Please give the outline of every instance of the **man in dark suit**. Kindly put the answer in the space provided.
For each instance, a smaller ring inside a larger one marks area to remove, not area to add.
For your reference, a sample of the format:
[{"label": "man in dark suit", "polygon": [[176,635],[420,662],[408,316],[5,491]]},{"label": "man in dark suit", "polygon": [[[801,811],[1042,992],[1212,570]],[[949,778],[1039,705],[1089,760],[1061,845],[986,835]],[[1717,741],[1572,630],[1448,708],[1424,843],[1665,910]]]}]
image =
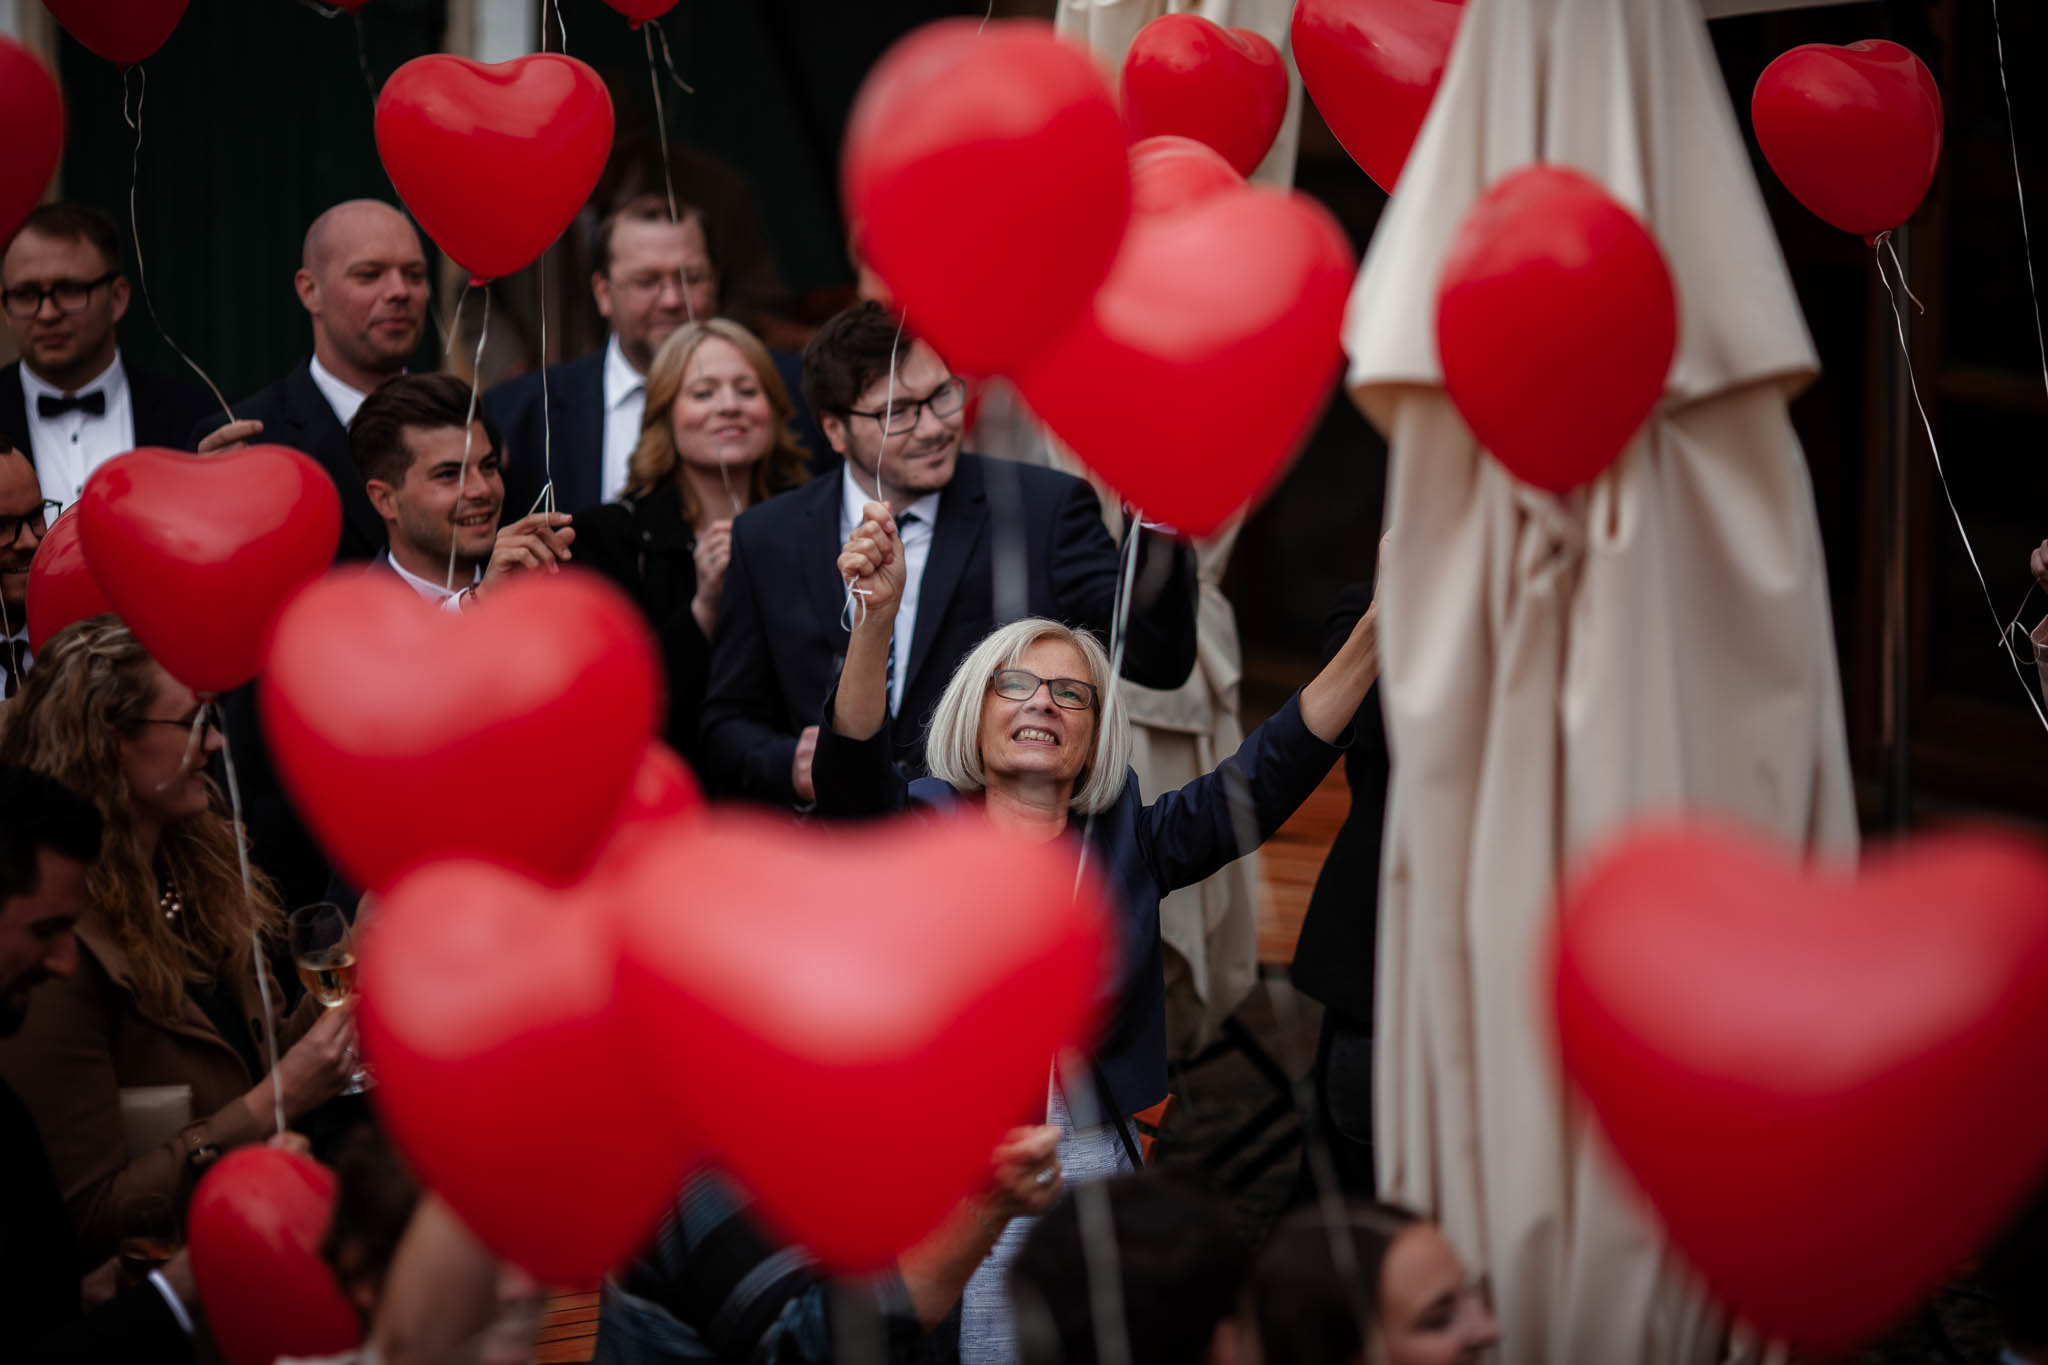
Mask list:
[{"label": "man in dark suit", "polygon": [[[689,320],[717,315],[720,307],[720,280],[699,211],[683,204],[672,220],[666,195],[640,195],[601,221],[592,241],[592,294],[612,330],[602,351],[547,368],[544,428],[543,377],[537,370],[508,380],[485,395],[484,405],[507,440],[507,506],[515,518],[534,510],[551,473],[558,509],[574,513],[620,498],[645,411],[645,378],[661,345]],[[797,407],[792,424],[818,470],[820,451],[836,465],[801,398],[801,359],[788,351],[770,351]]]},{"label": "man in dark suit", "polygon": [[[889,694],[897,761],[912,776],[924,773],[924,728],[959,660],[996,625],[1021,615],[1043,615],[1109,637],[1119,574],[1119,552],[1103,525],[1095,494],[1084,482],[1054,471],[983,460],[960,450],[965,388],[934,351],[871,301],[846,310],[824,325],[805,354],[805,389],[827,439],[844,460],[841,471],[750,509],[735,521],[704,708],[703,775],[714,788],[785,806],[814,800],[810,769],[821,711],[844,658],[846,589],[834,566],[868,499],[886,503],[900,526],[910,575],[896,619]],[[1155,534],[1140,546],[1123,675],[1146,686],[1171,689],[1187,679],[1195,658],[1194,561],[1187,548]]]},{"label": "man in dark suit", "polygon": [[365,397],[387,379],[402,373],[418,346],[424,329],[429,289],[426,259],[417,230],[401,212],[378,200],[354,200],[329,208],[309,228],[294,287],[314,326],[314,355],[271,386],[233,405],[237,421],[206,421],[191,436],[201,453],[225,449],[256,438],[297,449],[317,460],[335,481],[344,518],[337,560],[370,560],[385,544],[385,531],[350,458],[346,427]]},{"label": "man in dark suit", "polygon": [[117,226],[105,212],[81,204],[55,203],[35,208],[16,232],[0,260],[0,298],[21,359],[0,370],[0,431],[35,464],[44,495],[66,506],[76,502],[88,476],[104,461],[140,446],[182,446],[192,426],[218,405],[202,387],[125,366],[115,332],[130,303]]}]

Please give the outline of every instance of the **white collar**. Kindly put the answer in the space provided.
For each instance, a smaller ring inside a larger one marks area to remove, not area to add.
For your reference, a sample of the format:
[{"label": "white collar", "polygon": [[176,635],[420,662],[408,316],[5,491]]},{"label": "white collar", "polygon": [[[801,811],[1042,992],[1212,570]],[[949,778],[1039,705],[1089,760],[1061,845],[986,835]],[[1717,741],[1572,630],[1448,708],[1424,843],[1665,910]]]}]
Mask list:
[{"label": "white collar", "polygon": [[32,371],[24,360],[20,368],[24,392],[32,409],[38,396],[70,397],[98,391],[105,393],[110,403],[128,386],[123,363],[117,347],[114,357],[106,369],[75,391],[68,392],[54,386]]},{"label": "white collar", "polygon": [[[403,581],[427,601],[437,603],[455,594],[441,581],[431,580],[412,573],[396,560],[387,547],[385,551],[385,562]],[[472,584],[481,580],[483,566],[477,566],[473,574]]]},{"label": "white collar", "polygon": [[367,394],[342,380],[325,367],[315,353],[310,362],[311,377],[344,428],[350,424]]},{"label": "white collar", "polygon": [[[845,459],[842,463],[842,510],[841,523],[849,535],[861,522],[864,505],[869,502],[880,501],[873,486],[863,487],[855,480],[853,462]],[[899,515],[899,524],[902,516],[914,515],[928,528],[935,528],[939,503],[944,489],[921,496]]]},{"label": "white collar", "polygon": [[628,399],[645,391],[646,377],[636,370],[625,356],[618,336],[615,332],[610,335],[606,348],[603,374],[604,400],[606,412],[614,412]]}]

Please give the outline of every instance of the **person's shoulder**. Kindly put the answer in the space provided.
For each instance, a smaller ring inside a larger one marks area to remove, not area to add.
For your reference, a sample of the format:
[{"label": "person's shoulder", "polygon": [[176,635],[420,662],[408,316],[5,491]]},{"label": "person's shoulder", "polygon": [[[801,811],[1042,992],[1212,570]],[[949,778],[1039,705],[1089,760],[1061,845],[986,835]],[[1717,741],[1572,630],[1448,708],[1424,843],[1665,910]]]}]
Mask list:
[{"label": "person's shoulder", "polygon": [[836,507],[841,499],[842,481],[835,476],[814,478],[768,498],[742,512],[735,521],[735,534],[745,531],[749,535],[777,533],[803,521],[822,507]]}]

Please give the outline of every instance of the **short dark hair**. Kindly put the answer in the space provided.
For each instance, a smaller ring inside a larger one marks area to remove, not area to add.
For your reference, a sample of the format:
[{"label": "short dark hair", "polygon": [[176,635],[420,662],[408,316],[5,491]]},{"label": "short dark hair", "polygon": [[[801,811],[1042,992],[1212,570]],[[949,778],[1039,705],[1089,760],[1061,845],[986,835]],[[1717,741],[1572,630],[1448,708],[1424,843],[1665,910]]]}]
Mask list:
[{"label": "short dark hair", "polygon": [[[364,399],[348,428],[351,457],[362,479],[401,485],[415,457],[403,437],[405,427],[466,429],[471,419],[472,385],[453,374],[400,375],[384,383]],[[483,422],[489,445],[473,453],[472,460],[479,461],[500,446],[499,434],[480,403],[475,404],[475,419]]]},{"label": "short dark hair", "polygon": [[1219,1323],[1234,1315],[1251,1260],[1228,1199],[1214,1187],[1179,1171],[1157,1168],[1068,1194],[1032,1227],[1009,1271],[1020,1353],[1025,1365],[1096,1365],[1097,1355],[1087,1262],[1077,1205],[1078,1199],[1106,1196],[1110,1201],[1130,1358],[1151,1365],[1199,1365],[1206,1360]]},{"label": "short dark hair", "polygon": [[1381,1275],[1388,1252],[1399,1233],[1421,1221],[1417,1214],[1395,1205],[1346,1201],[1336,1236],[1349,1242],[1353,1264],[1348,1275],[1337,1270],[1331,1226],[1319,1206],[1302,1209],[1282,1220],[1260,1254],[1251,1277],[1253,1306],[1263,1359],[1309,1365],[1345,1365],[1365,1353],[1365,1324],[1378,1312]]},{"label": "short dark hair", "polygon": [[123,267],[122,242],[118,226],[112,216],[97,207],[77,202],[55,202],[38,206],[30,212],[7,242],[8,247],[22,232],[33,231],[42,236],[60,240],[87,242],[100,252],[109,270],[120,271]]},{"label": "short dark hair", "polygon": [[45,848],[88,865],[97,859],[102,835],[102,817],[92,802],[46,774],[16,765],[0,765],[0,910],[12,898],[33,894],[39,885],[38,851]]},{"label": "short dark hair", "polygon": [[600,221],[591,239],[591,252],[594,272],[600,275],[608,275],[612,260],[613,240],[617,227],[623,222],[685,223],[694,220],[705,235],[706,250],[715,269],[717,256],[711,249],[708,226],[700,210],[693,205],[677,200],[672,221],[666,194],[643,193],[635,196]]},{"label": "short dark hair", "polygon": [[804,351],[802,388],[813,413],[843,416],[852,410],[863,392],[888,375],[893,361],[899,365],[916,338],[897,318],[871,299],[851,306],[829,319],[814,336]]}]

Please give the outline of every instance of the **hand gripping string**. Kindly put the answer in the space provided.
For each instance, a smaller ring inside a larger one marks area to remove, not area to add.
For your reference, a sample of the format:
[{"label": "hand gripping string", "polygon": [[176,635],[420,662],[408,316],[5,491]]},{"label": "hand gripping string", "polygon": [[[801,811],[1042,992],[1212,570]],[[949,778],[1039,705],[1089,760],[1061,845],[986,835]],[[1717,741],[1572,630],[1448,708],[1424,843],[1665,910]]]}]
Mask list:
[{"label": "hand gripping string", "polygon": [[[887,505],[882,489],[881,474],[882,448],[886,446],[892,421],[898,350],[903,330],[903,321],[899,314],[895,338],[892,344],[882,422],[881,444],[878,448],[875,474],[876,486],[875,502]],[[856,588],[856,578],[850,575],[844,580],[846,592],[839,623],[850,634],[864,624],[867,618],[867,601],[871,590]]]}]

